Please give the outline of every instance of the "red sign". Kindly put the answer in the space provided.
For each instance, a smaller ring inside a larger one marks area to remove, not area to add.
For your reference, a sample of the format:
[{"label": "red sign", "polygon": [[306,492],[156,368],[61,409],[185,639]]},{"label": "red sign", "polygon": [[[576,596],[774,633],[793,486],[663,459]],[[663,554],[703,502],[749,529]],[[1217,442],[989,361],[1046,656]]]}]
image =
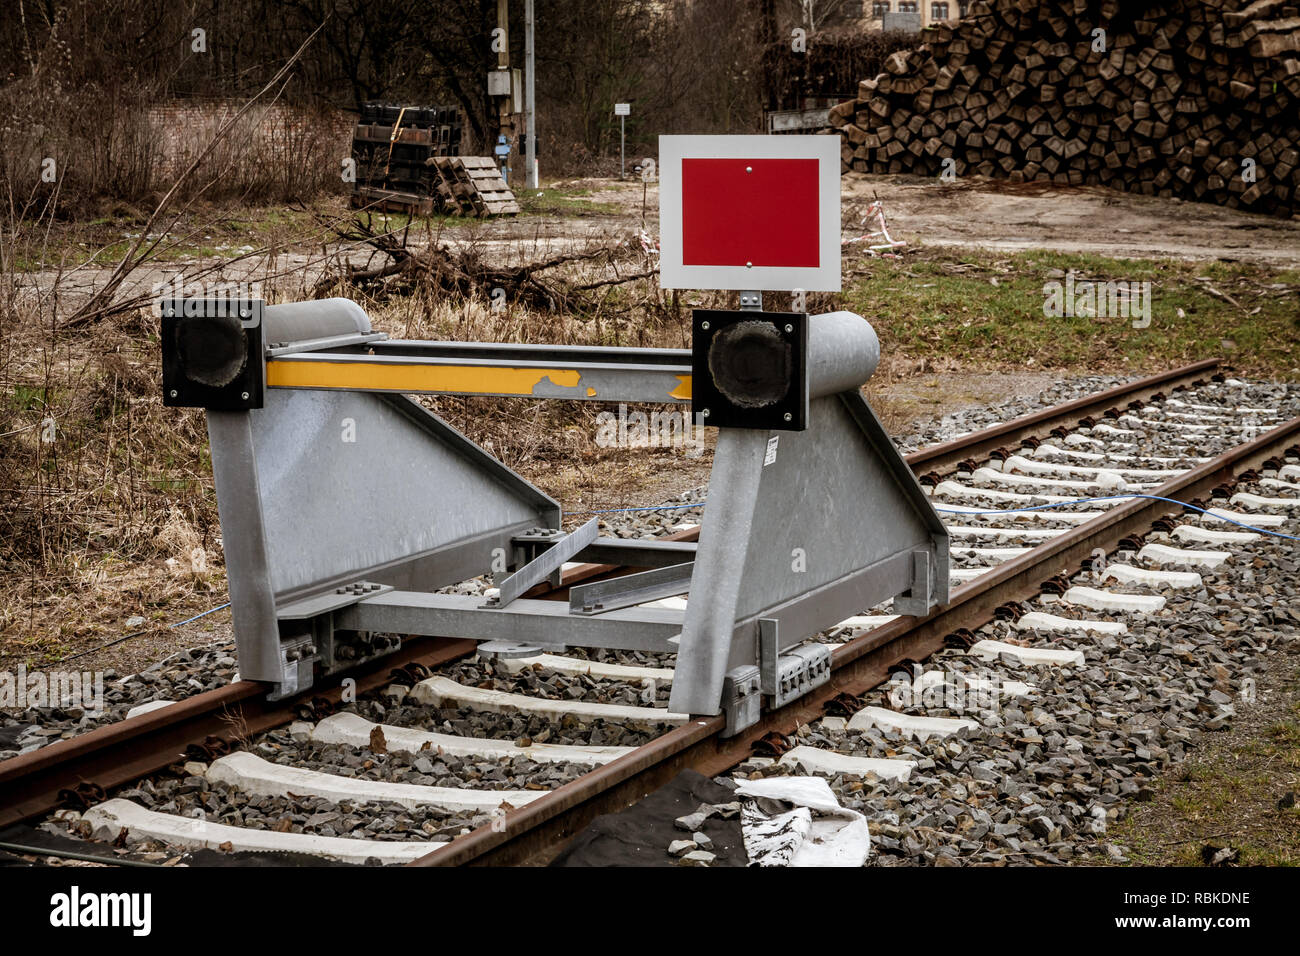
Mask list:
[{"label": "red sign", "polygon": [[820,264],[819,167],[817,158],[683,158],[681,162],[681,205],[682,265],[691,266],[817,268]]}]

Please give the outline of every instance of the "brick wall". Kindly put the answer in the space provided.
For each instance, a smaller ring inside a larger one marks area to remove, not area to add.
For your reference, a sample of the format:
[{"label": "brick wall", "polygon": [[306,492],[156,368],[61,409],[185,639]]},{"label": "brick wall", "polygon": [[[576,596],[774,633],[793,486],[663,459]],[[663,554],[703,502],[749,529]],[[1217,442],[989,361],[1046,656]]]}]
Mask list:
[{"label": "brick wall", "polygon": [[[281,104],[254,105],[229,133],[232,143],[250,143],[255,162],[267,164],[283,163],[328,162],[337,170],[343,158],[350,156],[352,131],[356,122],[356,113],[333,109],[311,109]],[[241,109],[242,103],[178,100],[150,107],[149,118],[160,139],[157,172],[166,180],[172,179],[187,167],[221,126]]]}]

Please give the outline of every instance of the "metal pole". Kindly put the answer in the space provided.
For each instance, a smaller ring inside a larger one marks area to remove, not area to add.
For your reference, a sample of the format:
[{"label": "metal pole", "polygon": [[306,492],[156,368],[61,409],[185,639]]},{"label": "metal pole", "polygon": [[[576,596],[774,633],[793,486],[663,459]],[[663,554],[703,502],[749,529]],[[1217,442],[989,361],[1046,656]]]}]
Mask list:
[{"label": "metal pole", "polygon": [[535,20],[534,9],[534,0],[526,0],[525,6],[526,10],[526,129],[527,133],[525,181],[527,188],[538,189],[538,177],[536,164],[535,79],[534,35]]},{"label": "metal pole", "polygon": [[[501,48],[498,52],[497,61],[497,69],[506,71],[509,78],[509,43],[508,0],[497,0],[497,25],[501,33]],[[508,143],[511,138],[510,121],[511,97],[508,95],[497,99],[498,113],[498,136],[505,135]],[[501,163],[503,170],[503,178],[507,176],[508,164],[507,157],[502,156]]]},{"label": "metal pole", "polygon": [[625,116],[620,115],[620,179],[625,179]]}]

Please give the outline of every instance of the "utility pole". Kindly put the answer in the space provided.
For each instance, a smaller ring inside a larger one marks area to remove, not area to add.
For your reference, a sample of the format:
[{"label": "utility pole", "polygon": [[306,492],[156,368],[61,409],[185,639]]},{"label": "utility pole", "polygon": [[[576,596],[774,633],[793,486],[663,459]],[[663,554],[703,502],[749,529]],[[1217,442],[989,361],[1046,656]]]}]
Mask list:
[{"label": "utility pole", "polygon": [[526,188],[538,189],[538,177],[536,165],[535,71],[534,37],[535,25],[534,0],[525,0],[525,31],[526,59],[525,63],[526,77],[526,149],[525,162]]},{"label": "utility pole", "polygon": [[[497,56],[497,71],[506,71],[509,77],[509,43],[508,0],[497,0],[497,25],[500,32],[500,46]],[[510,98],[508,94],[498,100],[498,134],[510,137]]]}]

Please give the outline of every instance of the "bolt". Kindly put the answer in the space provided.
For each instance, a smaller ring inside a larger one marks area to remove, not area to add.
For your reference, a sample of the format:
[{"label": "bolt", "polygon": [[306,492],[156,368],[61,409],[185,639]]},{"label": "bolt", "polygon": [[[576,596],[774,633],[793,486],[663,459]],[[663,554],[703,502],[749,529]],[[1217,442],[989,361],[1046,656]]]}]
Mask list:
[{"label": "bolt", "polygon": [[710,416],[710,411],[708,408],[704,408],[701,413],[702,417],[706,418]]},{"label": "bolt", "polygon": [[787,412],[783,416],[786,422],[791,422],[793,417],[791,413]]},{"label": "bolt", "polygon": [[747,261],[746,266],[747,268],[751,268],[754,266],[753,265],[752,261]]},{"label": "bolt", "polygon": [[174,389],[169,392],[170,397],[175,398],[179,397],[178,396],[178,391]]},{"label": "bolt", "polygon": [[751,174],[753,170],[751,165],[746,167],[746,172]]},{"label": "bolt", "polygon": [[793,333],[793,324],[786,324],[784,328],[787,333]]},{"label": "bolt", "polygon": [[244,400],[248,400],[250,396],[248,392],[242,392],[240,397]]},{"label": "bolt", "polygon": [[701,329],[706,331],[710,329],[710,323],[707,321],[701,321]]}]

